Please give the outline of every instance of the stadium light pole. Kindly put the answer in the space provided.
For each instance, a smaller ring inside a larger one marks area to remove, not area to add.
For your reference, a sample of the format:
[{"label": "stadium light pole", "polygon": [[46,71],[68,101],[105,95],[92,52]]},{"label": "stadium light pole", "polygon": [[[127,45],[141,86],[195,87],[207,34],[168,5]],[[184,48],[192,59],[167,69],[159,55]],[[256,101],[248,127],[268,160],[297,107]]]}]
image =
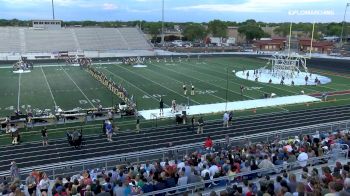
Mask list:
[{"label": "stadium light pole", "polygon": [[164,0],[162,0],[162,27],[161,32],[162,30],[161,39],[161,45],[164,46]]},{"label": "stadium light pole", "polygon": [[343,19],[342,23],[342,27],[340,41],[340,47],[342,47],[343,43],[343,37],[344,29],[346,18],[347,10],[350,5],[350,3],[347,3],[346,6]]},{"label": "stadium light pole", "polygon": [[54,4],[54,0],[52,0],[52,15],[54,21],[55,19],[55,15]]},{"label": "stadium light pole", "polygon": [[229,79],[229,71],[227,70],[229,70],[227,66],[226,70],[227,72],[227,76],[226,91],[226,98],[225,111],[227,111],[228,99],[228,93]]},{"label": "stadium light pole", "polygon": [[[111,106],[113,110],[114,106],[114,98],[113,91],[111,91],[111,96],[112,106]],[[111,81],[113,81],[112,78],[114,78],[112,74],[110,75]]]}]

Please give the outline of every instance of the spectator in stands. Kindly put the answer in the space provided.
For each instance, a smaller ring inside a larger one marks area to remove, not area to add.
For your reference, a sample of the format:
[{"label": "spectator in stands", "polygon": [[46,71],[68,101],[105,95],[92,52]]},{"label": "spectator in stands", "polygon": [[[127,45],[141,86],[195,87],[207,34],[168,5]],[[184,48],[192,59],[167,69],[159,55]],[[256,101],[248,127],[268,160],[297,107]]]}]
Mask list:
[{"label": "spectator in stands", "polygon": [[343,185],[344,187],[342,191],[341,190],[340,195],[350,195],[350,178],[345,178]]},{"label": "spectator in stands", "polygon": [[33,170],[26,179],[25,183],[28,189],[28,192],[30,196],[35,196],[36,194],[36,187],[37,189],[36,183],[36,179],[34,175]]},{"label": "spectator in stands", "polygon": [[298,183],[296,179],[296,175],[293,173],[292,172],[289,176],[289,180],[288,184],[287,184],[290,191],[292,193],[296,192],[297,185]]},{"label": "spectator in stands", "polygon": [[305,167],[307,165],[308,155],[309,154],[305,153],[305,149],[303,148],[300,149],[300,154],[299,154],[297,159],[299,163],[299,164],[301,167]]},{"label": "spectator in stands", "polygon": [[228,112],[225,112],[223,116],[223,127],[228,127],[229,126],[228,123],[229,119],[229,115]]},{"label": "spectator in stands", "polygon": [[280,192],[282,187],[281,184],[281,183],[283,179],[281,176],[277,176],[276,179],[276,181],[274,183],[274,191],[276,195]]},{"label": "spectator in stands", "polygon": [[214,163],[209,167],[210,177],[211,179],[215,178],[219,175],[220,171],[219,167],[215,164]]},{"label": "spectator in stands", "polygon": [[[343,133],[331,134],[333,133],[325,134],[320,133],[317,140],[311,136],[300,137],[301,139],[290,139],[284,141],[277,137],[273,143],[263,143],[253,144],[248,141],[243,141],[245,145],[234,147],[230,145],[223,145],[223,148],[217,149],[212,149],[213,144],[209,136],[201,148],[190,154],[184,156],[183,159],[174,160],[157,161],[153,163],[147,162],[141,165],[132,165],[128,163],[124,166],[119,166],[114,168],[110,172],[103,170],[97,171],[97,169],[90,172],[83,172],[83,178],[80,183],[76,179],[73,185],[63,185],[61,178],[57,178],[58,182],[54,191],[60,186],[68,187],[66,193],[74,196],[76,192],[84,196],[90,196],[88,192],[88,187],[91,183],[92,189],[98,195],[103,187],[103,195],[107,192],[111,193],[115,196],[119,196],[118,192],[123,192],[123,195],[142,193],[146,193],[157,190],[162,190],[166,188],[198,182],[212,179],[215,183],[210,182],[204,183],[205,188],[216,184],[214,183],[222,184],[215,178],[226,175],[231,183],[244,181],[245,187],[234,187],[227,192],[235,192],[236,195],[284,195],[303,195],[308,192],[308,195],[324,195],[329,192],[339,194],[349,190],[350,180],[346,178],[349,172],[349,166],[337,163],[333,173],[329,167],[322,168],[322,176],[314,169],[310,170],[306,167],[303,167],[302,180],[298,182],[295,174],[283,172],[283,177],[279,176],[273,182],[268,176],[260,180],[260,191],[256,191],[256,186],[248,181],[254,178],[254,175],[246,175],[240,178],[234,175],[256,170],[260,168],[268,170],[262,174],[280,172],[275,169],[274,163],[279,165],[278,161],[286,161],[290,162],[293,156],[299,152],[298,161],[295,157],[296,164],[300,164],[300,158],[303,152],[308,156],[320,156],[320,153],[316,154],[315,149],[319,150],[323,147],[344,141]],[[344,184],[344,191],[339,186],[330,183]],[[95,182],[87,181],[90,176]],[[206,152],[207,147],[213,150]],[[328,184],[330,188],[328,192]],[[325,141],[327,137],[328,142]]]},{"label": "spectator in stands", "polygon": [[187,185],[188,181],[188,177],[186,176],[185,175],[183,171],[180,171],[179,176],[178,183],[177,184],[178,186],[182,186]]},{"label": "spectator in stands", "polygon": [[206,164],[204,164],[203,167],[204,168],[201,172],[201,175],[204,179],[208,173],[209,178],[210,176],[209,166]]},{"label": "spectator in stands", "polygon": [[113,129],[112,125],[110,121],[107,121],[106,124],[106,130],[107,140],[111,142],[113,141],[112,138],[113,133]]},{"label": "spectator in stands", "polygon": [[247,195],[247,194],[249,191],[249,186],[248,188],[249,183],[247,179],[244,179],[243,181],[242,192],[243,190],[243,195]]},{"label": "spectator in stands", "polygon": [[264,155],[264,159],[262,160],[258,166],[260,169],[267,169],[274,168],[274,165],[269,158],[268,155]]},{"label": "spectator in stands", "polygon": [[18,169],[17,165],[15,161],[12,161],[11,164],[10,171],[11,179],[14,180],[20,177],[19,174],[19,167]]},{"label": "spectator in stands", "polygon": [[48,145],[48,135],[47,128],[45,127],[41,130],[42,138],[42,142],[43,146]]},{"label": "spectator in stands", "polygon": [[103,187],[102,189],[101,187],[101,192],[96,195],[97,196],[111,196],[109,192],[107,192],[109,191],[105,189],[105,187]]},{"label": "spectator in stands", "polygon": [[40,181],[38,186],[42,196],[47,196],[48,194],[48,190],[50,186],[50,182],[47,175],[46,174],[45,172],[43,175],[43,177]]},{"label": "spectator in stands", "polygon": [[140,131],[140,117],[138,116],[136,120],[136,132],[139,133]]},{"label": "spectator in stands", "polygon": [[213,142],[210,136],[207,136],[207,137],[204,143],[204,146],[207,151],[211,151],[213,147]]},{"label": "spectator in stands", "polygon": [[342,191],[343,187],[343,185],[342,184],[338,182],[332,182],[334,181],[330,182],[328,186],[329,188],[330,193],[325,194],[325,196],[335,196],[339,195],[339,192]]},{"label": "spectator in stands", "polygon": [[96,195],[100,193],[101,193],[102,186],[100,185],[100,181],[98,180],[96,180],[93,187],[92,186],[92,190],[94,193]]},{"label": "spectator in stands", "polygon": [[229,114],[228,126],[232,126],[233,113],[232,110]]},{"label": "spectator in stands", "polygon": [[259,184],[260,182],[260,186],[263,186],[267,188],[269,184],[273,183],[271,184],[275,183],[271,180],[270,181],[270,176],[268,175],[266,175],[264,179],[260,180]]}]

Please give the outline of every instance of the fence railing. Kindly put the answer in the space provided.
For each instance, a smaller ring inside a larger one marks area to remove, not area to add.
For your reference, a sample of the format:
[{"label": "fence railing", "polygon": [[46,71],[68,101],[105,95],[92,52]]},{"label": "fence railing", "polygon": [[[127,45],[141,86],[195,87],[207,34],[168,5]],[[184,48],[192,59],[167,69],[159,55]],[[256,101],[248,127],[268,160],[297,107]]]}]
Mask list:
[{"label": "fence railing", "polygon": [[[203,142],[188,144],[179,146],[167,147],[137,152],[126,153],[117,155],[111,155],[103,157],[92,158],[74,161],[70,161],[24,168],[20,168],[20,175],[27,175],[33,168],[44,172],[51,178],[58,176],[74,175],[82,171],[87,169],[104,168],[108,170],[111,169],[117,165],[128,163],[139,163],[148,160],[164,160],[167,158],[176,159],[188,154],[203,147]],[[243,146],[248,143],[266,142],[273,141],[277,138],[282,139],[286,139],[300,135],[313,134],[317,131],[322,132],[326,131],[327,132],[338,129],[348,129],[350,126],[350,120],[319,124],[275,131],[252,134],[230,138],[230,143],[236,146]],[[223,139],[214,140],[215,147],[223,147],[227,144],[223,134]],[[0,176],[10,176],[10,171],[0,171]]]}]

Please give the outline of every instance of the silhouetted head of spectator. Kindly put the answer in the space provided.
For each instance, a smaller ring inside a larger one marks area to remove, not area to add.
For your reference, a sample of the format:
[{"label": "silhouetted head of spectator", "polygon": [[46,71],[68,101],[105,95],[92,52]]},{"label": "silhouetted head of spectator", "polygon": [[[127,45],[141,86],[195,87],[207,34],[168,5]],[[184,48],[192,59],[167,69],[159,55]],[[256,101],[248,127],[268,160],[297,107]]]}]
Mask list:
[{"label": "silhouetted head of spectator", "polygon": [[276,178],[276,182],[281,183],[281,182],[283,178],[281,176],[277,176]]}]

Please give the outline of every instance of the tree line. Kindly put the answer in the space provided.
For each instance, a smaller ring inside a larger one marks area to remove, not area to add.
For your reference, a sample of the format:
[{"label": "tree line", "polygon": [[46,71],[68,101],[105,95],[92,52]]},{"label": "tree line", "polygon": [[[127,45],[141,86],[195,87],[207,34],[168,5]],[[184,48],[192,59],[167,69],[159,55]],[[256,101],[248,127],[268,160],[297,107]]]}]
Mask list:
[{"label": "tree line", "polygon": [[[165,22],[163,27],[166,29],[173,29],[174,25],[179,25],[181,29],[182,34],[186,40],[193,41],[198,41],[202,40],[209,35],[215,37],[227,38],[228,34],[227,28],[230,26],[238,27],[238,32],[246,38],[247,42],[250,42],[255,39],[259,39],[263,37],[270,37],[271,35],[263,31],[263,27],[276,27],[273,32],[276,34],[284,37],[289,35],[290,27],[290,23],[271,23],[259,22],[251,19],[243,22],[224,21],[218,20],[213,20],[207,23],[197,23],[189,22],[185,23]],[[151,35],[155,40],[161,32],[162,26],[162,21],[155,22],[141,21],[63,21],[61,26],[81,26],[85,27],[89,26],[108,27],[133,27],[138,26],[145,32]],[[342,23],[315,23],[315,39],[318,39],[324,36],[340,36],[342,28]],[[0,19],[0,26],[20,26],[29,27],[33,24],[29,20],[25,20],[11,19],[13,20]],[[313,23],[294,23],[292,29],[311,36]],[[350,23],[346,23],[343,36],[348,36],[350,31]]]}]

